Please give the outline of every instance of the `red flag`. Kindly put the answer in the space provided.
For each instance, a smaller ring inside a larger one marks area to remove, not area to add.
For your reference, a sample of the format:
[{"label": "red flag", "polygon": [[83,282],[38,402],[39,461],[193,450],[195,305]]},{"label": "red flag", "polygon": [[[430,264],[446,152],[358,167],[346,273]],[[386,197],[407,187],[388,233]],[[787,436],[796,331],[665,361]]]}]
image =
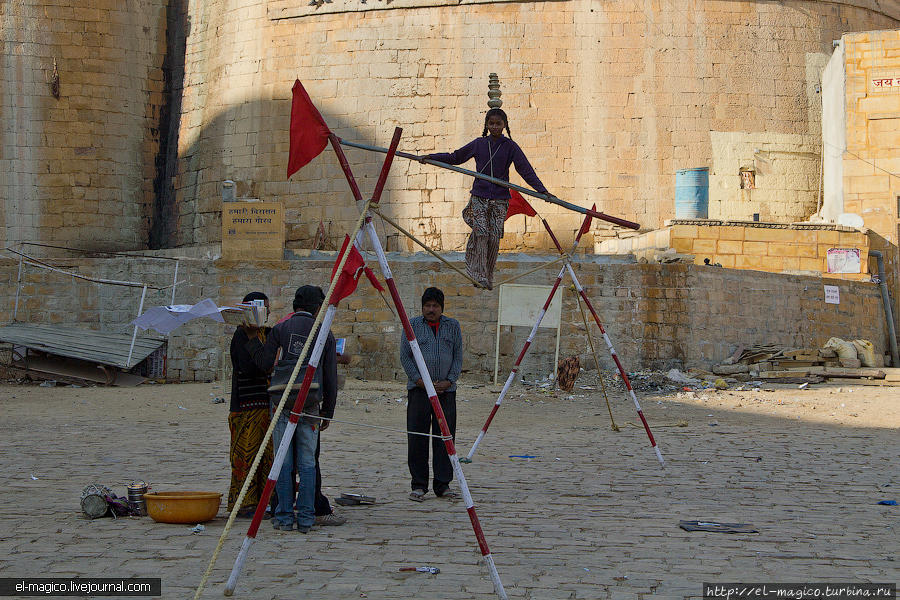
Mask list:
[{"label": "red flag", "polygon": [[[578,236],[579,238],[583,235],[589,232],[592,221],[592,217],[590,215],[586,215],[585,219],[581,228],[579,231]],[[591,210],[596,212],[596,204],[593,204]]]},{"label": "red flag", "polygon": [[288,179],[294,173],[307,164],[322,152],[326,146],[331,132],[299,80],[296,80],[292,90],[293,97],[292,102],[290,124],[290,142],[287,172]]},{"label": "red flag", "polygon": [[536,211],[529,204],[519,192],[513,189],[510,189],[510,199],[506,219],[507,220],[511,217],[517,214],[524,214],[533,217],[537,215]]},{"label": "red flag", "polygon": [[[363,257],[354,244],[350,250],[350,254],[340,274],[329,304],[336,304],[354,292],[357,286],[360,276],[364,273],[375,288],[380,291],[384,291],[384,289],[375,277],[374,273],[365,265]],[[350,236],[345,236],[338,258],[333,268],[331,278],[334,278],[337,267],[347,248],[350,243]]]}]

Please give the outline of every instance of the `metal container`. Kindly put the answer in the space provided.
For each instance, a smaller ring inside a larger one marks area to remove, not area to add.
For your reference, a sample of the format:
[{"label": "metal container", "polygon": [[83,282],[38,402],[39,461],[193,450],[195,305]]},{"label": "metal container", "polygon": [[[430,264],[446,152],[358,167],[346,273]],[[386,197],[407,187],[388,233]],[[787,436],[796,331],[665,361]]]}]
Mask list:
[{"label": "metal container", "polygon": [[706,166],[702,168],[684,169],[676,171],[675,198],[675,219],[708,219],[709,181],[709,170]]},{"label": "metal container", "polygon": [[81,497],[81,508],[86,517],[93,519],[99,518],[107,515],[109,511],[109,507],[106,498],[113,496],[113,492],[107,487],[99,484],[90,484],[84,488]]},{"label": "metal container", "polygon": [[141,516],[147,516],[148,512],[146,502],[144,496],[147,492],[149,487],[147,483],[143,481],[133,481],[127,488],[128,503],[129,505],[135,513]]}]

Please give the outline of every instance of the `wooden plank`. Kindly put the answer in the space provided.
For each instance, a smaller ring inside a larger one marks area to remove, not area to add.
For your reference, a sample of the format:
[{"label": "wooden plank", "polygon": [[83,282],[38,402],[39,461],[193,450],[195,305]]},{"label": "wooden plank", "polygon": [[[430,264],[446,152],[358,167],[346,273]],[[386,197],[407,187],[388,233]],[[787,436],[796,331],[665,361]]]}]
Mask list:
[{"label": "wooden plank", "polygon": [[885,379],[886,374],[884,370],[869,368],[852,368],[830,367],[808,367],[808,372],[814,374],[819,374],[828,377],[858,378],[865,377],[880,379]]},{"label": "wooden plank", "polygon": [[827,380],[829,383],[849,385],[875,386],[890,387],[900,387],[900,381],[890,381],[882,379],[849,378],[835,377],[828,377]]},{"label": "wooden plank", "polygon": [[900,368],[884,368],[885,374],[885,380],[893,382],[900,382]]},{"label": "wooden plank", "polygon": [[805,377],[810,374],[808,369],[806,370],[778,370],[760,371],[758,377],[760,378],[769,379],[790,378]]}]

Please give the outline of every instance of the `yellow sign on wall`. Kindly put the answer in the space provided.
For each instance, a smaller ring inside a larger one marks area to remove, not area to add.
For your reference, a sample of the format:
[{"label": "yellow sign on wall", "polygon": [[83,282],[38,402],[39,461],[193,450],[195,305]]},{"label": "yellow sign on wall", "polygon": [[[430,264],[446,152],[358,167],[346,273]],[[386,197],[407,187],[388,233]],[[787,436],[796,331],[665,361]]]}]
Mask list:
[{"label": "yellow sign on wall", "polygon": [[284,205],[280,202],[223,202],[222,215],[222,258],[228,260],[247,260],[270,261],[283,259],[284,237]]}]

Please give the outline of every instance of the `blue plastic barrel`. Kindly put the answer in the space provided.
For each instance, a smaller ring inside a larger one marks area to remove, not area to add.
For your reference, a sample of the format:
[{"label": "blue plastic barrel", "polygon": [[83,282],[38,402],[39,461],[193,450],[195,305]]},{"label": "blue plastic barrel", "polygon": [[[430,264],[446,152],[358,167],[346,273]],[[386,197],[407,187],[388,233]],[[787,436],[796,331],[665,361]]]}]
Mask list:
[{"label": "blue plastic barrel", "polygon": [[675,219],[708,219],[709,167],[702,168],[684,169],[676,171],[675,200]]}]

